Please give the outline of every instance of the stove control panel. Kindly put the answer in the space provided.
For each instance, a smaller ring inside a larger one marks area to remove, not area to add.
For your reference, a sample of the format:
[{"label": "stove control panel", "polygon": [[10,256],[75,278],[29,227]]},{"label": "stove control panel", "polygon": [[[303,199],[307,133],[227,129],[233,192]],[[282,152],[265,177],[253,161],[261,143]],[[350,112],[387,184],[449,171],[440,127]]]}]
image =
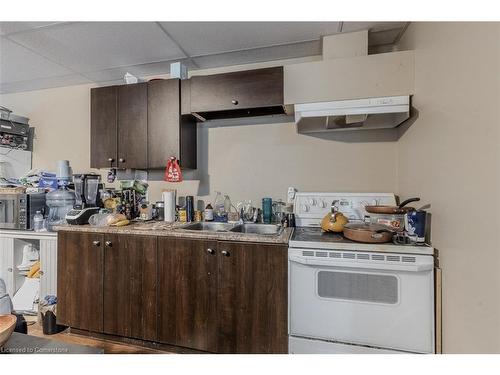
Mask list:
[{"label": "stove control panel", "polygon": [[295,196],[294,212],[297,226],[319,226],[322,218],[331,210],[332,202],[336,201],[337,208],[351,221],[362,221],[366,213],[364,207],[367,205],[374,205],[378,204],[389,205],[396,205],[395,195],[391,193],[312,193],[298,192]]}]

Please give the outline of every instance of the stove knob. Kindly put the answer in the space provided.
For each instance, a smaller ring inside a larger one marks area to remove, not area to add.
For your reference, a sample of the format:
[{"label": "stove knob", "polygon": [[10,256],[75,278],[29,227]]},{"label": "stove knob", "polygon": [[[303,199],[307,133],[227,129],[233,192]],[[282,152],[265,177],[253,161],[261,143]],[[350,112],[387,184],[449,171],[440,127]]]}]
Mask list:
[{"label": "stove knob", "polygon": [[326,207],[326,203],[324,201],[320,201],[319,204],[318,204],[320,208],[325,208]]},{"label": "stove knob", "polygon": [[316,202],[314,198],[310,198],[308,202],[310,202],[308,203],[313,206],[317,203]]},{"label": "stove knob", "polygon": [[305,204],[304,203],[301,207],[301,209],[303,212],[307,212],[309,211],[309,207]]}]

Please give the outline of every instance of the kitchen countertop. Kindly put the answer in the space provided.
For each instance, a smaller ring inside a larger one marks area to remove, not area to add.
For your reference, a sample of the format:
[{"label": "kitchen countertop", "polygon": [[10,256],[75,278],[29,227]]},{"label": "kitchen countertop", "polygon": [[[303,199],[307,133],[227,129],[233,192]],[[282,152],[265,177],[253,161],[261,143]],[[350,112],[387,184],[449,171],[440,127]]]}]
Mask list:
[{"label": "kitchen countertop", "polygon": [[95,233],[100,233],[104,234],[109,233],[117,234],[138,235],[174,237],[200,239],[210,239],[231,241],[250,242],[272,243],[279,244],[288,244],[290,238],[294,228],[284,228],[283,232],[279,235],[266,235],[245,233],[229,232],[218,232],[208,231],[186,230],[181,228],[188,223],[178,223],[153,222],[139,223],[133,222],[132,224],[121,227],[101,227],[86,225],[61,225],[54,228],[57,231],[61,231]]}]

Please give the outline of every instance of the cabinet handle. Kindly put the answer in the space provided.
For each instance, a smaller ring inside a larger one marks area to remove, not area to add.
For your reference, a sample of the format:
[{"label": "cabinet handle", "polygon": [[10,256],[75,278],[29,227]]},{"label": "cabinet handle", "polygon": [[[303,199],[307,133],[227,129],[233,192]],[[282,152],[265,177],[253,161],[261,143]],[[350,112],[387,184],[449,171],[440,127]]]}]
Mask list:
[{"label": "cabinet handle", "polygon": [[125,161],[125,159],[123,158],[119,158],[119,162],[122,163],[126,162]]},{"label": "cabinet handle", "polygon": [[98,240],[94,241],[93,240],[93,245],[99,247],[100,245],[100,241],[96,241]]},{"label": "cabinet handle", "polygon": [[215,252],[213,249],[209,248],[206,250],[208,254],[212,254],[212,256]]},{"label": "cabinet handle", "polygon": [[238,105],[238,100],[233,100],[235,99],[231,100],[231,103],[234,105]]},{"label": "cabinet handle", "polygon": [[228,251],[224,250],[222,252],[221,250],[221,254],[227,257],[231,256],[230,255],[230,253]]},{"label": "cabinet handle", "polygon": [[105,246],[110,247],[112,247],[112,242],[110,241],[105,241]]},{"label": "cabinet handle", "polygon": [[114,163],[114,158],[108,158],[108,162],[112,163],[113,161]]},{"label": "cabinet handle", "polygon": [[40,276],[43,276],[44,274],[44,272],[40,270],[39,272]]}]

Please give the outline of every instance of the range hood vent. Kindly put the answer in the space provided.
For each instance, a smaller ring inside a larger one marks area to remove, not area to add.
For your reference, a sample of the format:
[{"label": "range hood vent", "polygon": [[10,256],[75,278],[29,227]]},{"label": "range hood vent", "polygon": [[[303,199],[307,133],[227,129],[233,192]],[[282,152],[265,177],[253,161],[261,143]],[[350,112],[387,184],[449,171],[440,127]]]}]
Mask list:
[{"label": "range hood vent", "polygon": [[383,97],[363,99],[345,100],[317,103],[295,104],[295,121],[297,125],[297,131],[304,134],[317,132],[358,130],[392,128],[396,127],[406,120],[410,117],[410,96],[393,96],[391,97]]}]

